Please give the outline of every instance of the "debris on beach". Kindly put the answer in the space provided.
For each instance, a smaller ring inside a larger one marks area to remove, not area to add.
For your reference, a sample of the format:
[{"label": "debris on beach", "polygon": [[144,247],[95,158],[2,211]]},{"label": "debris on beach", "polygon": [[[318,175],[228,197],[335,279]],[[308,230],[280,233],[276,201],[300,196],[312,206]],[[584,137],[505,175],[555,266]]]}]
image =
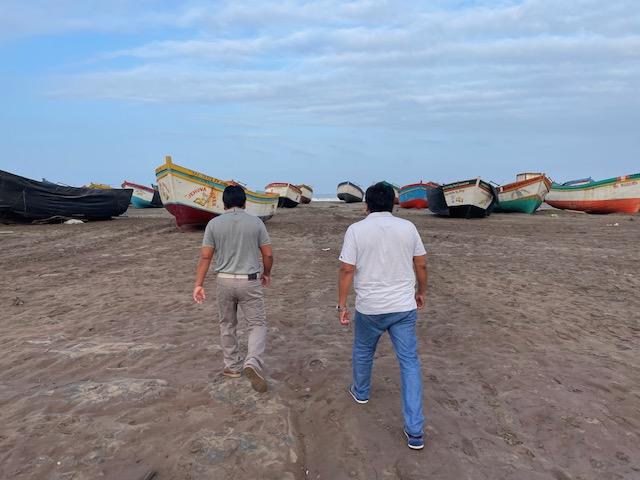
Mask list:
[{"label": "debris on beach", "polygon": [[16,296],[13,300],[13,305],[16,306],[20,306],[25,304],[24,300],[23,300],[19,297]]},{"label": "debris on beach", "polygon": [[67,225],[72,225],[81,224],[85,223],[81,220],[77,219],[70,219],[63,222],[63,223]]}]

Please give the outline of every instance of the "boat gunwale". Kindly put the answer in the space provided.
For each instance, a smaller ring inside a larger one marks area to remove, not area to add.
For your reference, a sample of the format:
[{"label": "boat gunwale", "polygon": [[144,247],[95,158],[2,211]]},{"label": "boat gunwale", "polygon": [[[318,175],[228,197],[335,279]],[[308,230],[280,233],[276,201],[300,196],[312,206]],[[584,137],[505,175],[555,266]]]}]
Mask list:
[{"label": "boat gunwale", "polygon": [[564,185],[553,183],[550,190],[557,191],[577,191],[603,187],[617,184],[618,183],[625,183],[629,181],[636,181],[640,180],[640,173],[622,176],[621,176],[577,185]]},{"label": "boat gunwale", "polygon": [[265,187],[265,189],[272,187],[283,187],[285,186],[290,187],[302,194],[301,190],[297,185],[286,182],[274,182],[267,184]]},{"label": "boat gunwale", "polygon": [[[200,173],[172,163],[170,164],[166,164],[156,169],[156,177],[158,180],[169,175],[178,175],[185,176],[191,181],[223,191],[226,186],[231,185],[231,183],[212,177]],[[271,200],[271,202],[267,201],[259,202],[260,203],[268,203],[277,202],[278,198],[279,198],[277,194],[267,192],[263,193],[259,193],[245,188],[246,195],[257,199],[266,200]]]},{"label": "boat gunwale", "polygon": [[509,192],[513,190],[539,182],[541,179],[546,184],[549,190],[551,189],[552,183],[546,175],[539,175],[541,176],[531,178],[517,182],[515,182],[498,187],[498,194]]},{"label": "boat gunwale", "polygon": [[124,180],[122,184],[122,188],[128,188],[123,186],[125,185],[129,185],[133,187],[138,189],[143,190],[149,193],[155,193],[156,190],[151,187],[149,187],[139,184],[125,180]]}]

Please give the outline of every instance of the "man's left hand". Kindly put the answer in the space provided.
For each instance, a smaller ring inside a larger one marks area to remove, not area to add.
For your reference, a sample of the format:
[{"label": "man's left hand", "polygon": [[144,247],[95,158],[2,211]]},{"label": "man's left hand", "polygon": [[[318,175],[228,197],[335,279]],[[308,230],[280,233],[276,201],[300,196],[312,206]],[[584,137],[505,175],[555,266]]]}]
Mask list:
[{"label": "man's left hand", "polygon": [[261,285],[266,288],[270,287],[271,283],[271,275],[269,274],[262,273],[261,276]]},{"label": "man's left hand", "polygon": [[425,294],[423,293],[416,292],[415,297],[416,302],[418,310],[419,309],[423,309],[425,304]]}]

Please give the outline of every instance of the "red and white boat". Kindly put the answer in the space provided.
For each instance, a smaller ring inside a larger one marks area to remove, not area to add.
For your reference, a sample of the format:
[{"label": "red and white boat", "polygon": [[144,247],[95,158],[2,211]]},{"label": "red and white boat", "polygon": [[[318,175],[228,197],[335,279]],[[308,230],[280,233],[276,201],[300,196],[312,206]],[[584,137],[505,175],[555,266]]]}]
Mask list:
[{"label": "red and white boat", "polygon": [[279,182],[275,182],[268,184],[265,188],[266,191],[273,194],[277,194],[279,198],[278,203],[278,207],[290,208],[294,208],[301,202],[302,196],[302,190],[297,186],[289,183]]},{"label": "red and white boat", "polygon": [[570,182],[560,185],[554,183],[545,199],[546,203],[556,208],[580,211],[591,213],[625,213],[634,214],[640,212],[640,173],[598,181],[588,180],[577,182]]},{"label": "red and white boat", "polygon": [[[156,177],[161,198],[164,206],[175,218],[178,226],[205,225],[213,218],[225,212],[222,196],[225,188],[229,185],[237,183],[220,180],[180,166],[173,163],[171,157],[167,156],[164,164],[156,169]],[[253,192],[245,188],[246,198],[246,212],[260,218],[265,221],[272,217],[276,212],[278,201],[278,197],[274,194]]]},{"label": "red and white boat", "polygon": [[430,190],[439,186],[438,184],[431,182],[424,183],[422,182],[406,185],[400,188],[399,193],[399,201],[400,207],[410,209],[424,209],[428,208],[428,193]]}]

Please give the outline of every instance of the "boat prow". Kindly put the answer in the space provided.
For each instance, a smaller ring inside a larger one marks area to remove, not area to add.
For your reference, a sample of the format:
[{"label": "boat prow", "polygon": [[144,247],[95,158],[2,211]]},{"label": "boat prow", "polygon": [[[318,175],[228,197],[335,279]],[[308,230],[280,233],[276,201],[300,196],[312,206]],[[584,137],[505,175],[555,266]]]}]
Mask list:
[{"label": "boat prow", "polygon": [[495,209],[495,212],[516,212],[532,214],[537,210],[544,201],[551,187],[551,182],[545,174],[526,173],[528,174],[518,174],[516,182],[498,187],[498,204]]},{"label": "boat prow", "polygon": [[337,198],[342,201],[346,203],[353,203],[362,202],[364,197],[364,192],[361,187],[351,182],[347,181],[338,184],[337,189]]}]

